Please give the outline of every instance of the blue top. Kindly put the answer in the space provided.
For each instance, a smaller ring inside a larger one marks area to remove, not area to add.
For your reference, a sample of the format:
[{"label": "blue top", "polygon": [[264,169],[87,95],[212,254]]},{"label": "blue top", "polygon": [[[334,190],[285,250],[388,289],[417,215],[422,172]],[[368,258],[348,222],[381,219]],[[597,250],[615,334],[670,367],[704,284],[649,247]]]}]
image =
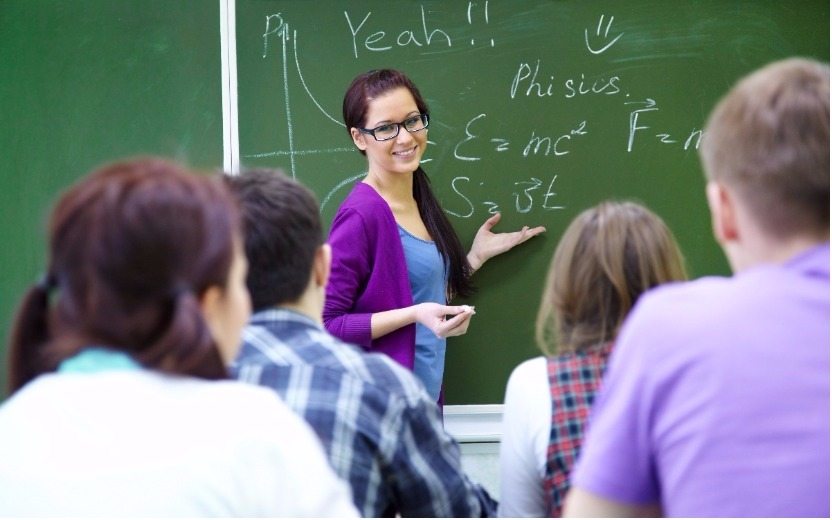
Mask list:
[{"label": "blue top", "polygon": [[[444,265],[442,258],[434,242],[426,241],[412,235],[399,225],[399,233],[404,251],[414,304],[429,302],[445,304],[447,283]],[[437,337],[431,330],[421,324],[416,323],[416,343],[414,365],[414,373],[423,383],[428,393],[433,399],[438,401],[441,389],[445,363],[446,339]]]}]

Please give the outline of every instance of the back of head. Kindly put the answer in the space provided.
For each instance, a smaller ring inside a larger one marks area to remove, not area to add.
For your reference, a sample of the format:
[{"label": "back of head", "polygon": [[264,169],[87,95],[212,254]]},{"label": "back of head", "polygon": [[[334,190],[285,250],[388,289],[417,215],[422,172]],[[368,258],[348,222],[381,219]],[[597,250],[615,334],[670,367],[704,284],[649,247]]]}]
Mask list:
[{"label": "back of head", "polygon": [[760,227],[776,239],[799,233],[829,234],[829,94],[829,65],[805,59],[794,58],[773,63],[743,78],[717,105],[707,123],[700,152],[708,179],[722,183],[735,190],[749,208]]},{"label": "back of head", "polygon": [[632,202],[606,201],[579,214],[567,228],[557,247],[550,266],[537,318],[537,344],[547,354],[577,352],[614,340],[626,316],[642,293],[660,284],[686,278],[683,258],[671,232],[660,218],[645,207]]},{"label": "back of head", "polygon": [[141,158],[104,166],[82,179],[61,196],[50,217],[48,276],[24,297],[13,332],[10,348],[10,388],[12,393],[41,373],[53,371],[60,362],[88,346],[102,346],[126,352],[145,366],[172,373],[215,379],[226,375],[218,348],[202,315],[198,298],[210,286],[225,288],[232,260],[233,244],[239,225],[233,200],[218,180],[199,176],[174,163],[156,158]]},{"label": "back of head", "polygon": [[245,249],[249,264],[249,268],[246,282],[251,296],[254,312],[281,304],[294,303],[302,296],[309,283],[316,251],[323,242],[323,233],[316,199],[310,190],[278,171],[266,170],[254,170],[235,176],[225,176],[226,181],[238,199],[243,222]]}]

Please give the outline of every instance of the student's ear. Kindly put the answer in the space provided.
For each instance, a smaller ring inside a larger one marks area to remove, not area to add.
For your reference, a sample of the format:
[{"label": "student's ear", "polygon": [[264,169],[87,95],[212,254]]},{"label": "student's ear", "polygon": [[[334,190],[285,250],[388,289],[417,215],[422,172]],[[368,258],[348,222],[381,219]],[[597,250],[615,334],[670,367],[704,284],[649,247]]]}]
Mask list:
[{"label": "student's ear", "polygon": [[359,149],[363,151],[367,149],[366,138],[366,134],[362,133],[357,128],[353,127],[349,130],[354,143]]},{"label": "student's ear", "polygon": [[314,279],[317,286],[324,288],[328,282],[330,271],[332,254],[330,244],[324,243],[316,250],[313,269],[314,273]]},{"label": "student's ear", "polygon": [[712,219],[713,232],[717,241],[722,244],[735,241],[739,238],[739,233],[737,223],[738,214],[737,209],[736,200],[731,191],[721,184],[715,181],[709,181],[706,188],[706,193]]},{"label": "student's ear", "polygon": [[208,288],[198,299],[200,311],[213,338],[218,338],[222,321],[221,314],[224,310],[223,305],[223,291],[219,286],[213,285]]}]

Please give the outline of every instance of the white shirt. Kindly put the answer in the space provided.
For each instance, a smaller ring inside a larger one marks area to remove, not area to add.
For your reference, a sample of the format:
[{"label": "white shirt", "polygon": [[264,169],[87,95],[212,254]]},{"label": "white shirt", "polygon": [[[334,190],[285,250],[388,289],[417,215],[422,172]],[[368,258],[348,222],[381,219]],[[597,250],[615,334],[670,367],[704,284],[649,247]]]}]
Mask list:
[{"label": "white shirt", "polygon": [[347,487],[330,469],[318,440],[308,426],[268,390],[231,381],[211,382],[192,378],[167,376],[146,370],[116,370],[90,374],[52,374],[39,377],[14,394],[0,408],[0,516],[190,516],[279,516],[286,517],[357,516]]},{"label": "white shirt", "polygon": [[545,357],[538,357],[523,362],[514,369],[507,384],[503,416],[503,433],[500,449],[500,497],[498,515],[502,517],[543,517],[547,515],[546,501],[543,488],[543,480],[545,476],[546,454],[550,435],[552,407]]}]

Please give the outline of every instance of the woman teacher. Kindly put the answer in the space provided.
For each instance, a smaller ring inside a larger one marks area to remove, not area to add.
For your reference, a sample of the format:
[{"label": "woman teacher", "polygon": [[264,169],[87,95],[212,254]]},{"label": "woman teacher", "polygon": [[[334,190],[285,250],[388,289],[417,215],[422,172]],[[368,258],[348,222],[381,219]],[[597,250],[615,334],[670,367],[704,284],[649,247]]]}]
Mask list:
[{"label": "woman teacher", "polygon": [[545,231],[544,227],[528,228],[509,233],[492,233],[492,229],[500,220],[500,214],[493,215],[479,228],[469,252],[465,252],[458,237],[431,189],[429,180],[419,162],[425,151],[430,120],[428,107],[415,85],[407,76],[397,70],[384,69],[366,72],[355,78],[346,92],[343,103],[344,123],[355,145],[367,159],[368,171],[343,202],[334,218],[329,237],[333,253],[331,278],[327,287],[324,320],[327,329],[342,340],[360,345],[368,351],[385,353],[404,366],[412,369],[434,399],[440,400],[447,337],[465,334],[474,311],[473,307],[446,305],[452,298],[469,296],[474,290],[469,278],[484,262]]}]

